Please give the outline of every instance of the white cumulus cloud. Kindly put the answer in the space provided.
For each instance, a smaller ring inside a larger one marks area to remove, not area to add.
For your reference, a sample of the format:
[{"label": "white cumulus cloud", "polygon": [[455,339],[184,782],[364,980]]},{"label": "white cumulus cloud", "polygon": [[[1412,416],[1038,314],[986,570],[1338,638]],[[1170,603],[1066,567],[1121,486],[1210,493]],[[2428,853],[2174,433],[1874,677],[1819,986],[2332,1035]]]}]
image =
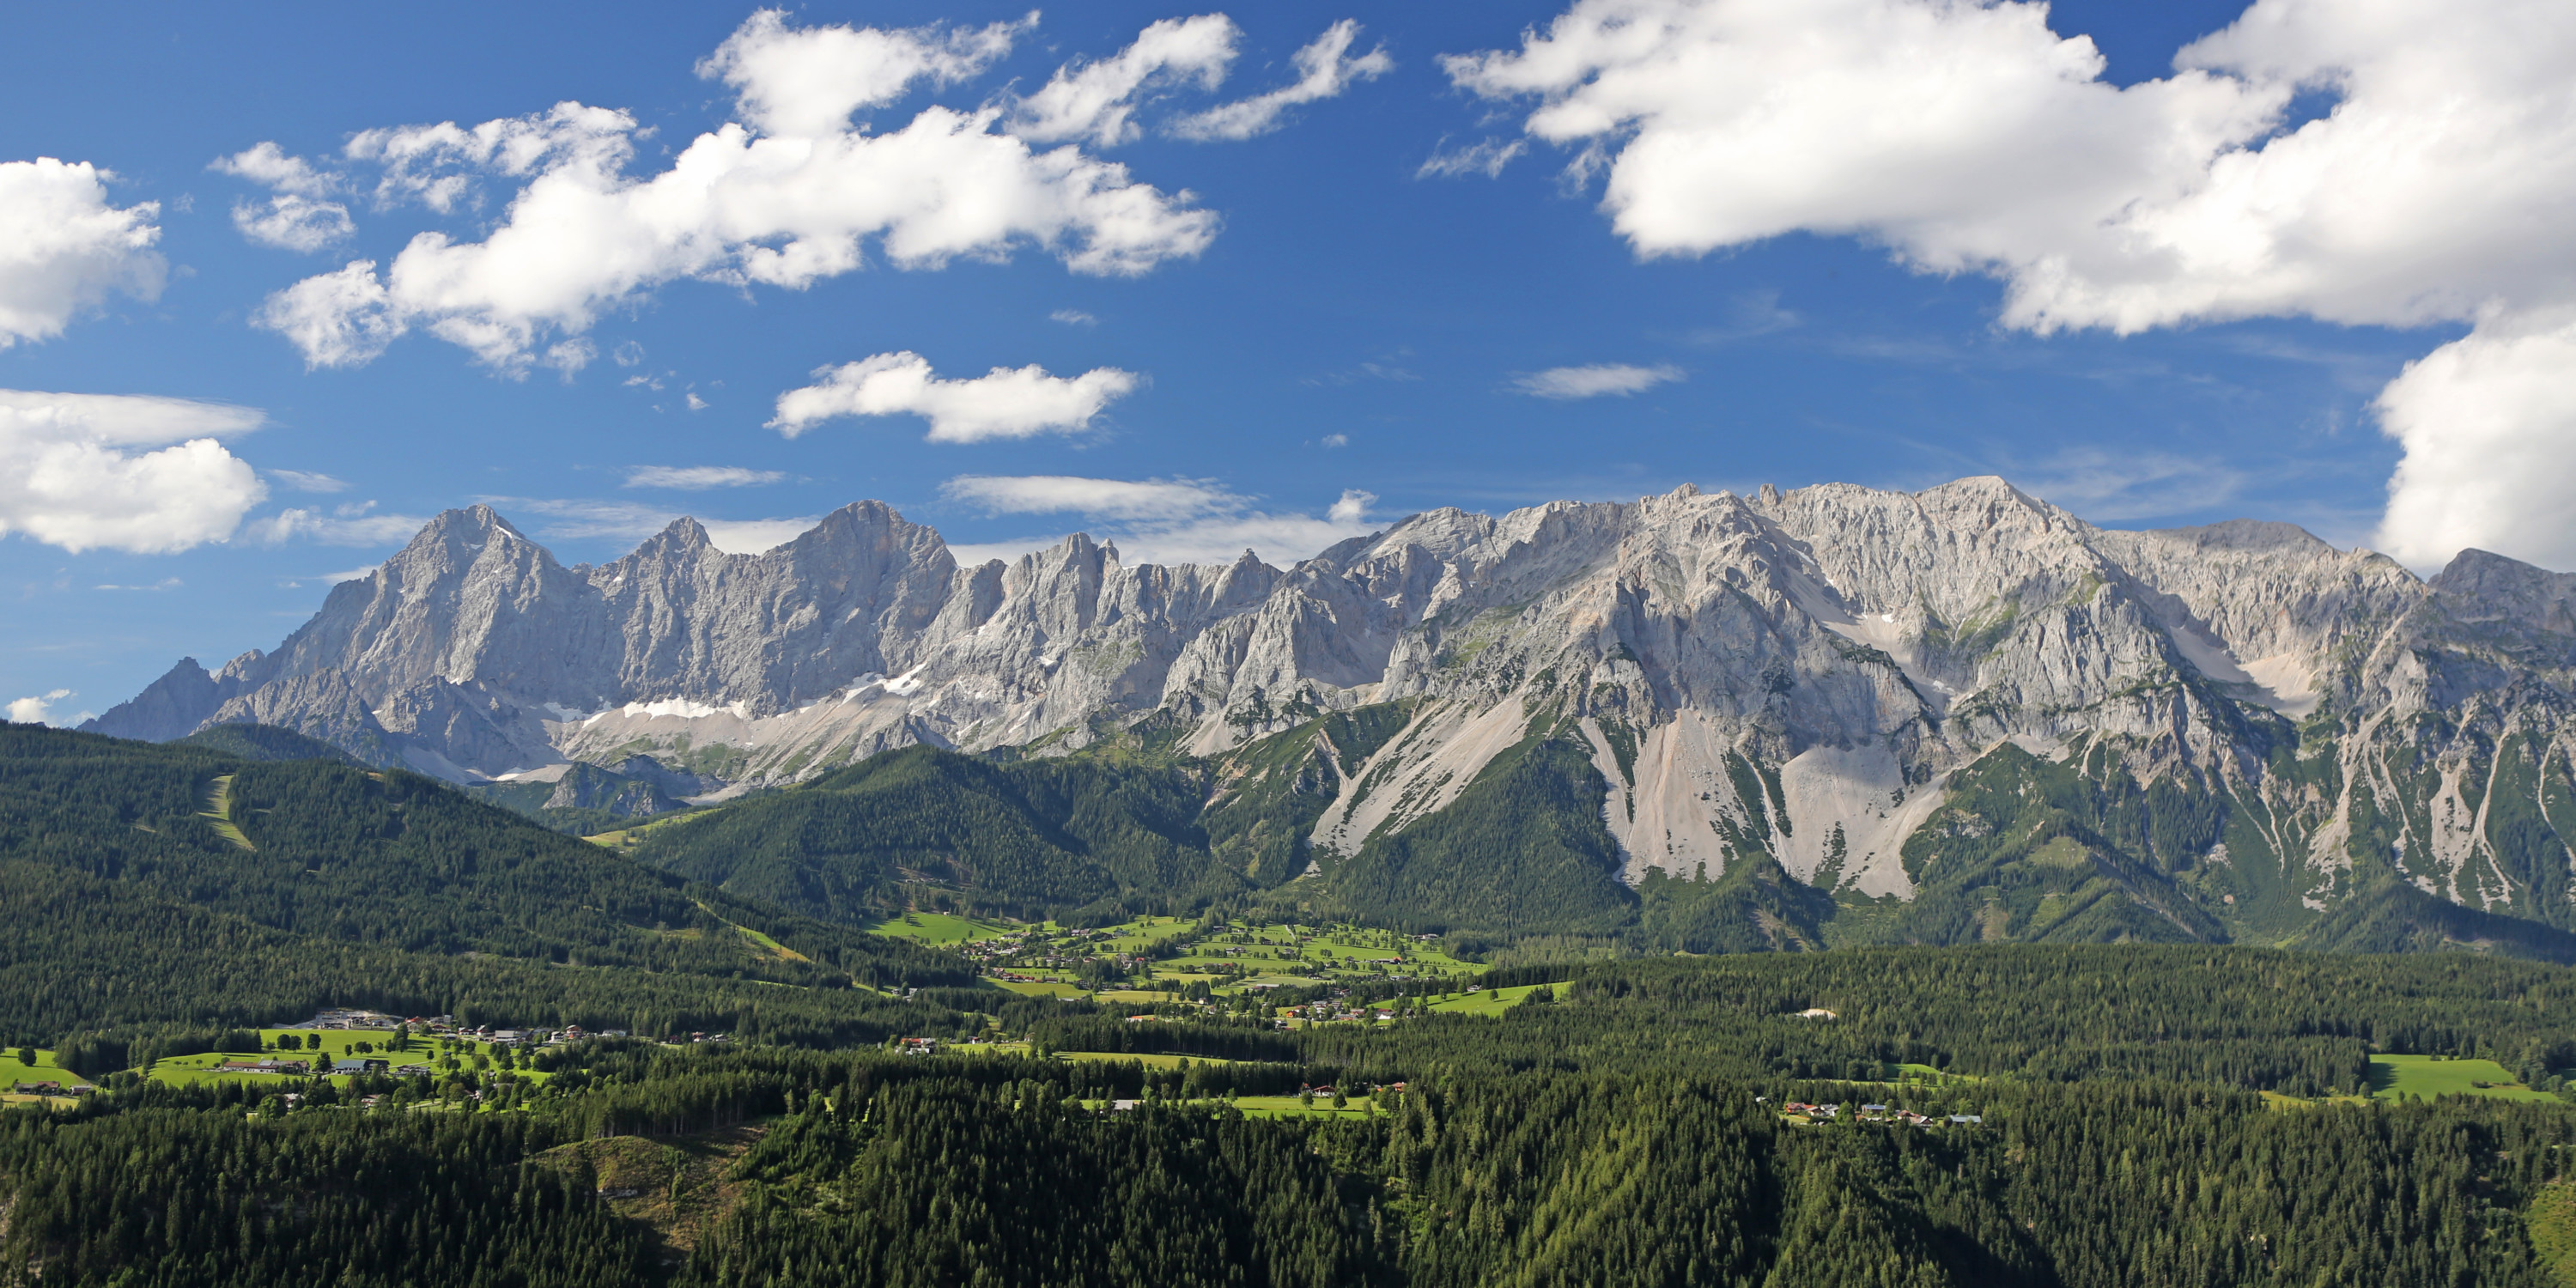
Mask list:
[{"label": "white cumulus cloud", "polygon": [[648,488],[678,490],[694,490],[774,484],[787,478],[783,472],[724,466],[638,466],[629,470],[624,486],[631,488]]},{"label": "white cumulus cloud", "polygon": [[759,10],[695,70],[701,77],[720,80],[738,92],[745,122],[770,135],[809,138],[825,136],[846,128],[851,112],[892,102],[923,79],[942,86],[973,77],[1010,52],[1014,39],[1035,26],[1034,12],[1021,22],[952,29],[939,24],[901,31],[833,26],[800,29],[789,26],[785,10]]},{"label": "white cumulus cloud", "polygon": [[2379,544],[2402,561],[2429,567],[2470,546],[2505,553],[2561,569],[2576,568],[2576,526],[2564,517],[2576,500],[2576,320],[2555,325],[2519,326],[2490,324],[2412,364],[2382,391],[2376,405],[2384,427],[2407,450],[2394,475]]},{"label": "white cumulus cloud", "polygon": [[66,715],[54,711],[57,705],[77,695],[69,689],[55,689],[41,695],[14,699],[7,704],[6,717],[12,723],[53,725],[66,727],[86,721],[93,713],[86,711]]},{"label": "white cumulus cloud", "polygon": [[1204,91],[1220,86],[1235,54],[1240,31],[1226,15],[1211,14],[1182,19],[1164,19],[1147,26],[1129,47],[1107,60],[1066,63],[1039,91],[1014,103],[1007,128],[1014,134],[1031,142],[1088,141],[1103,148],[1131,141],[1143,133],[1132,118],[1140,96],[1159,87],[1194,83]]},{"label": "white cumulus cloud", "polygon": [[1006,50],[1024,23],[974,29],[793,28],[776,10],[754,14],[698,71],[735,89],[739,121],[690,140],[658,174],[628,173],[640,129],[631,115],[570,102],[528,118],[367,131],[348,144],[349,159],[382,168],[377,199],[450,209],[477,199],[475,183],[494,175],[520,184],[480,242],[420,232],[383,270],[363,259],[270,296],[257,321],[292,340],[314,367],[360,365],[415,327],[465,348],[496,370],[517,375],[540,361],[570,371],[590,352],[578,339],[604,310],[681,278],[798,288],[863,267],[870,246],[898,268],[935,269],[962,257],[998,262],[1035,245],[1081,274],[1134,275],[1202,251],[1218,224],[1186,191],[1168,194],[1069,144],[1042,151],[1002,128],[1006,108],[926,106],[900,127],[877,133],[850,113],[890,102],[919,83],[941,84],[976,73]]},{"label": "white cumulus cloud", "polygon": [[1183,137],[1207,140],[1242,140],[1272,131],[1284,123],[1283,114],[1291,107],[1336,97],[1353,84],[1383,75],[1395,65],[1381,47],[1355,57],[1349,53],[1361,30],[1355,19],[1338,21],[1291,57],[1301,76],[1295,83],[1264,94],[1213,108],[1175,121],[1173,131]]},{"label": "white cumulus cloud", "polygon": [[0,390],[0,533],[14,532],[73,552],[102,548],[141,553],[166,553],[228,538],[267,493],[254,468],[228,452],[219,439],[249,432],[263,424],[263,414],[250,408],[162,397],[72,394]]},{"label": "white cumulus cloud", "polygon": [[[1345,490],[1323,517],[1261,510],[1258,498],[1237,494],[1212,481],[1180,479],[1131,481],[1070,476],[967,476],[953,478],[941,488],[943,497],[994,514],[1076,514],[1101,523],[1094,535],[1115,543],[1128,563],[1225,563],[1252,549],[1264,562],[1286,567],[1335,543],[1373,530],[1366,513],[1377,497],[1364,491]],[[1009,557],[1060,540],[1049,536],[1023,541],[952,547],[962,562],[982,557]]]},{"label": "white cumulus cloud", "polygon": [[67,164],[51,157],[0,163],[0,350],[23,340],[41,340],[59,334],[73,318],[119,292],[148,300],[159,296],[167,265],[152,248],[159,238],[158,203],[144,202],[120,208],[109,203],[105,184],[108,174],[85,162]]},{"label": "white cumulus cloud", "polygon": [[275,141],[264,141],[244,151],[217,159],[209,165],[209,169],[243,178],[282,193],[311,198],[327,197],[339,191],[344,181],[337,174],[315,166],[304,158],[288,154]]},{"label": "white cumulus cloud", "polygon": [[1515,377],[1511,388],[1526,395],[1557,400],[1571,400],[1613,395],[1626,397],[1662,384],[1685,379],[1681,369],[1669,365],[1645,366],[1606,363],[1552,368]]},{"label": "white cumulus cloud", "polygon": [[231,211],[236,228],[249,240],[274,247],[308,253],[319,251],[354,235],[355,227],[344,205],[285,193],[271,198],[263,205],[237,203]]},{"label": "white cumulus cloud", "polygon": [[230,212],[236,228],[253,242],[301,252],[318,251],[354,235],[355,227],[345,204],[328,199],[341,191],[344,181],[339,174],[316,167],[306,159],[288,154],[273,141],[264,141],[249,149],[217,159],[208,168],[267,186],[275,193],[263,203],[238,202]]},{"label": "white cumulus cloud", "polygon": [[[2042,333],[2073,326],[2135,331],[2237,317],[2301,316],[2354,325],[2474,324],[2473,335],[2433,352],[2381,394],[2382,427],[2407,448],[2377,543],[2418,566],[2439,562],[2465,542],[2565,567],[2576,558],[2576,482],[2553,464],[2576,456],[2576,401],[2546,376],[2576,296],[2576,30],[2560,6],[2538,3],[2442,4],[2429,0],[2258,0],[2229,27],[2182,50],[2174,74],[2120,88],[2102,79],[2103,59],[2089,38],[2052,33],[2045,5],[1934,0],[1581,0],[1518,47],[1447,59],[1454,83],[1487,99],[1532,101],[1524,133],[1574,150],[1573,176],[1603,175],[1602,207],[1639,256],[1696,255],[1800,230],[1868,238],[1921,272],[1986,272],[2004,282],[2003,323]],[[2293,125],[2285,113],[2302,90],[2330,98],[2326,114]]]},{"label": "white cumulus cloud", "polygon": [[979,378],[945,380],[935,377],[927,358],[902,350],[815,371],[818,383],[780,394],[770,426],[792,439],[823,420],[844,416],[920,415],[931,423],[927,441],[962,443],[1081,431],[1111,403],[1140,387],[1141,376],[1115,368],[1097,368],[1071,378],[1052,376],[1036,364],[1016,369],[997,367]]},{"label": "white cumulus cloud", "polygon": [[252,317],[255,324],[282,334],[301,350],[310,368],[363,365],[409,329],[408,322],[376,274],[373,260],[360,260],[334,272],[307,278],[268,297]]}]

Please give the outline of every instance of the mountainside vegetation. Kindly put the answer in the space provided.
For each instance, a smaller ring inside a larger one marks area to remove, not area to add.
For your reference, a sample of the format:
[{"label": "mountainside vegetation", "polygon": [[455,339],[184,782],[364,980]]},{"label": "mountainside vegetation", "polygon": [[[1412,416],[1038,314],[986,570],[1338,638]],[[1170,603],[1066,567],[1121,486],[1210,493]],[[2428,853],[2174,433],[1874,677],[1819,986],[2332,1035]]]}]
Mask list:
[{"label": "mountainside vegetation", "polygon": [[1124,895],[1185,908],[1246,887],[1242,877],[1220,869],[1196,820],[1206,790],[1203,773],[1191,767],[1126,765],[1095,757],[1000,764],[927,747],[915,747],[878,756],[800,787],[727,806],[699,819],[653,828],[635,850],[635,859],[720,888],[855,925],[917,902],[933,907],[948,902],[988,912],[1026,916],[1116,901]]},{"label": "mountainside vegetation", "polygon": [[[322,1274],[359,1284],[937,1285],[1715,1285],[2093,1288],[2360,1283],[2530,1286],[2563,1284],[2576,1108],[2556,1099],[2365,1100],[2348,1057],[2399,1044],[2464,1061],[2483,1052],[2538,1086],[2576,1072],[2576,987],[2562,967],[2456,956],[2360,957],[2200,947],[2005,945],[1602,963],[1557,971],[1554,989],[1492,1016],[1426,1015],[1391,1025],[1321,1025],[1272,1038],[1289,1064],[1041,1058],[1016,1047],[927,1057],[758,1045],[671,1048],[614,1039],[550,1048],[522,1064],[547,1080],[461,1074],[367,1082],[416,1085],[365,1107],[321,1079],[136,1084],[61,1110],[0,1111],[0,1260],[20,1283],[263,1283]],[[1328,1090],[1352,1107],[1254,1108],[1282,1076]],[[1006,1030],[1069,1037],[1080,1030],[1064,1008],[998,1016]],[[1236,1042],[1220,1024],[1170,1024],[1176,1038]]]},{"label": "mountainside vegetation", "polygon": [[[99,1080],[103,1091],[0,1108],[0,1284],[587,1285],[1656,1285],[2106,1288],[2345,1283],[2563,1286],[2576,1258],[2576,972],[2501,955],[2320,953],[2176,942],[1867,946],[1528,964],[1487,971],[1475,1009],[1424,1006],[1455,979],[1405,961],[1294,995],[1320,1003],[1283,1032],[1258,994],[1107,1005],[999,992],[968,957],[818,919],[561,835],[432,780],[325,759],[269,760],[8,725],[0,731],[0,1022],[16,1064]],[[1373,898],[1386,915],[1444,900],[1498,936],[1641,951],[1682,939],[1738,949],[1805,948],[1885,907],[1836,904],[1762,854],[1711,880],[1622,884],[1593,814],[1593,764],[1570,738],[1532,738],[1419,828],[1265,892],[1201,819],[1307,818],[1343,747],[1321,726],[1266,765],[1211,767],[1120,751],[1008,765],[921,749],[867,762],[828,784],[660,825],[650,835],[739,835],[748,874],[826,854],[881,864],[898,891],[970,890],[989,873],[1037,896],[1120,901],[1180,874],[1224,872],[1228,899]],[[1974,924],[2045,919],[2081,882],[2029,893],[2012,870],[2084,846],[2091,880],[2142,880],[2212,826],[2099,792],[2063,764],[2005,757],[1952,795],[1943,849],[1919,856],[1930,889],[1993,890]],[[732,1037],[678,1045],[612,1035],[517,1051],[450,1028],[413,1046],[408,1073],[223,1074],[196,1052],[262,1052],[274,1022],[350,1005],[478,1023]],[[2448,902],[2398,886],[2334,928],[2338,947],[2455,945],[2480,929]],[[1277,946],[1245,922],[1192,950],[1268,956]],[[841,848],[758,850],[782,816]],[[1371,957],[1422,945],[1388,929],[1361,935]],[[1154,923],[1171,944],[1225,924]],[[940,1054],[893,1053],[895,1038],[949,1043]]]},{"label": "mountainside vegetation", "polygon": [[[1129,567],[1088,538],[964,576],[935,533],[863,504],[765,556],[727,556],[686,520],[616,565],[567,570],[485,508],[447,515],[277,649],[208,671],[189,661],[99,726],[180,740],[159,745],[0,725],[0,1288],[333,1283],[353,1288],[871,1284],[2199,1288],[2365,1284],[2576,1288],[2576,745],[2559,732],[2576,686],[2576,580],[2470,553],[2437,582],[2273,524],[2143,533],[2101,531],[1992,479],[1911,494],[1837,487],[1419,516],[1299,566]],[[403,763],[561,775],[447,785]],[[355,1028],[280,1027],[347,1006],[388,1012]]]},{"label": "mountainside vegetation", "polygon": [[[884,754],[811,782],[647,830],[638,861],[826,920],[861,926],[911,908],[942,908],[1101,925],[1127,915],[1257,907],[1459,935],[1464,943],[1537,954],[1790,951],[1859,944],[2078,943],[2250,943],[2367,952],[2464,950],[2576,964],[2576,936],[2553,924],[2428,895],[2388,858],[2388,829],[2353,839],[2351,864],[2328,886],[2284,840],[2316,826],[2335,762],[2281,741],[2266,791],[2178,772],[2140,784],[2115,740],[2092,742],[2047,759],[2008,741],[1938,785],[1943,801],[1902,843],[1910,899],[1839,890],[1832,859],[1811,884],[1791,876],[1773,854],[1770,824],[1730,832],[1736,857],[1720,871],[1623,880],[1626,856],[1603,820],[1610,791],[1589,736],[1566,722],[1540,728],[1487,762],[1449,803],[1364,837],[1349,856],[1311,847],[1307,838],[1366,758],[1402,730],[1412,708],[1392,702],[1327,715],[1204,761],[1129,737],[1061,756],[991,760],[921,746]],[[1728,790],[1755,820],[1778,815],[1776,782],[1743,759]],[[2561,842],[2538,807],[2520,824],[2533,854]]]},{"label": "mountainside vegetation", "polygon": [[821,1042],[887,1033],[900,1006],[876,990],[973,982],[955,957],[751,902],[632,862],[401,770],[371,771],[338,759],[247,761],[201,746],[144,744],[27,726],[0,729],[0,967],[16,985],[0,992],[0,1041],[47,1042],[84,1030],[111,1044],[146,1041],[169,1026],[247,1024],[335,1005],[366,1005],[406,1014],[473,1013],[506,1023],[572,1023],[655,1032],[771,1026],[781,1041],[800,1031]]}]

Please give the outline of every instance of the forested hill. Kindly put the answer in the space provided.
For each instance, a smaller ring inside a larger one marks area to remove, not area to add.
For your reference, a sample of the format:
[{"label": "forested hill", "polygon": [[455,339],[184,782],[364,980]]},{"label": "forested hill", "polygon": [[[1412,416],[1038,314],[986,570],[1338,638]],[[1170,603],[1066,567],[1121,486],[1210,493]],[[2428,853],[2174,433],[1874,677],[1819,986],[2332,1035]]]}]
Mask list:
[{"label": "forested hill", "polygon": [[961,895],[983,910],[1035,916],[1120,900],[1185,908],[1248,888],[1244,875],[1217,860],[1197,819],[1208,788],[1200,767],[1131,765],[1090,758],[1001,764],[922,746],[878,756],[808,784],[653,828],[635,852],[639,861],[822,917],[856,924],[938,891]]},{"label": "forested hill", "polygon": [[[2576,1110],[2538,1089],[2562,1083],[2576,998],[2563,968],[2452,956],[2369,958],[2237,949],[2005,946],[1601,963],[1495,1017],[1451,1013],[1294,1031],[1263,1056],[1131,1062],[986,1048],[969,1056],[588,1042],[544,1051],[516,1072],[366,1081],[383,1099],[365,1107],[316,1080],[251,1079],[116,1089],[69,1110],[0,1112],[0,1263],[41,1284],[338,1282],[418,1288],[522,1283],[726,1286],[1034,1284],[1063,1288],[1677,1288],[2278,1288],[2319,1284],[2563,1288],[2576,1264]],[[2405,1048],[2464,1061],[2448,1085],[2485,1094],[2369,1098],[2380,1070],[2365,1057]],[[1328,1080],[1352,1106],[1303,1108],[1277,1092]],[[1187,1042],[1219,1029],[1109,1021]]]},{"label": "forested hill", "polygon": [[[1940,806],[1902,846],[1913,895],[1903,898],[1796,879],[1757,830],[1736,830],[1737,857],[1721,871],[1674,876],[1650,866],[1634,886],[1602,804],[1610,787],[1593,734],[1570,723],[1536,732],[1486,760],[1438,811],[1355,838],[1346,854],[1308,843],[1320,819],[1395,790],[1361,769],[1380,749],[1400,744],[1412,707],[1391,702],[1328,714],[1205,760],[1130,734],[1061,757],[1004,761],[918,746],[876,756],[809,782],[648,827],[637,860],[825,920],[866,925],[896,910],[936,904],[1007,916],[1106,924],[1133,913],[1193,914],[1212,905],[1265,906],[1287,919],[1349,917],[1496,945],[1536,941],[1549,952],[1698,953],[1983,942],[2248,944],[2359,952],[2458,950],[2576,964],[2576,932],[2428,895],[2387,864],[2357,861],[2327,912],[2310,909],[2309,885],[2240,858],[2255,851],[2254,814],[2218,788],[2141,787],[2102,746],[2046,760],[2005,742],[1949,780]],[[1752,816],[1775,810],[1779,784],[1740,759],[1732,778],[1710,785]]]},{"label": "forested hill", "polygon": [[890,1004],[867,988],[972,982],[955,957],[791,914],[633,863],[581,840],[561,836],[426,777],[328,760],[253,761],[202,746],[145,744],[27,726],[0,725],[0,963],[14,986],[0,992],[0,1033],[12,1041],[52,1041],[69,1032],[162,1024],[273,1022],[320,1005],[375,1004],[415,1014],[465,1007],[506,1023],[566,1020],[633,1028],[641,1017],[688,1015],[687,1028],[732,1029],[749,1010],[842,1036],[890,1031],[861,1017]]}]

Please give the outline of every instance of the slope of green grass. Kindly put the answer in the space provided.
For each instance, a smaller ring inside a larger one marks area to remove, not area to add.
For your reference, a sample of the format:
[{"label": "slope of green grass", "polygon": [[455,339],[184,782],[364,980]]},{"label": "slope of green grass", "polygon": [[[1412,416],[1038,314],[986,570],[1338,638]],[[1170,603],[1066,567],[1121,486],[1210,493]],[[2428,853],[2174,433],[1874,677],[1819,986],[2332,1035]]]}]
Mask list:
[{"label": "slope of green grass", "polygon": [[2433,1055],[2370,1055],[2372,1095],[2382,1099],[2430,1099],[2437,1096],[2461,1094],[2505,1099],[2550,1102],[2558,1098],[2522,1085],[2514,1074],[2492,1060],[2440,1058]]},{"label": "slope of green grass", "polygon": [[932,912],[906,913],[864,927],[873,933],[934,946],[941,946],[997,937],[1010,932],[1014,927],[1004,922]]},{"label": "slope of green grass", "polygon": [[1431,1009],[1445,1013],[1485,1015],[1496,1015],[1523,1002],[1542,985],[1526,985],[1493,990],[1482,990],[1433,1002]]}]

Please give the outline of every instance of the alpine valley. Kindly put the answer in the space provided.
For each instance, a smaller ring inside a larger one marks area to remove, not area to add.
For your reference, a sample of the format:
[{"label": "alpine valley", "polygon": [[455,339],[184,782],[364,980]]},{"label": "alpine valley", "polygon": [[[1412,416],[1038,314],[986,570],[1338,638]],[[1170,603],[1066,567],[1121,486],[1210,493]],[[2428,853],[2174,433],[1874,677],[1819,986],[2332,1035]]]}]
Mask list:
[{"label": "alpine valley", "polygon": [[1186,911],[1250,899],[1293,900],[1317,912],[1567,949],[1727,950],[1996,940],[2228,942],[2378,951],[2453,946],[2576,962],[2576,579],[2472,549],[2427,582],[2389,558],[2266,521],[2155,531],[2106,531],[1992,477],[1905,493],[1835,484],[1746,496],[1683,489],[1627,503],[1558,502],[1501,515],[1428,511],[1280,570],[1246,555],[1229,565],[1139,566],[1081,534],[1016,561],[961,565],[936,531],[862,501],[764,554],[725,553],[685,518],[613,563],[567,567],[486,506],[443,513],[369,576],[346,582],[282,645],[207,670],[190,659],[86,729],[157,742],[238,723],[289,728],[377,766],[407,766],[584,831],[697,805],[642,834],[636,857],[825,920],[860,923],[924,901],[1000,913]]}]

